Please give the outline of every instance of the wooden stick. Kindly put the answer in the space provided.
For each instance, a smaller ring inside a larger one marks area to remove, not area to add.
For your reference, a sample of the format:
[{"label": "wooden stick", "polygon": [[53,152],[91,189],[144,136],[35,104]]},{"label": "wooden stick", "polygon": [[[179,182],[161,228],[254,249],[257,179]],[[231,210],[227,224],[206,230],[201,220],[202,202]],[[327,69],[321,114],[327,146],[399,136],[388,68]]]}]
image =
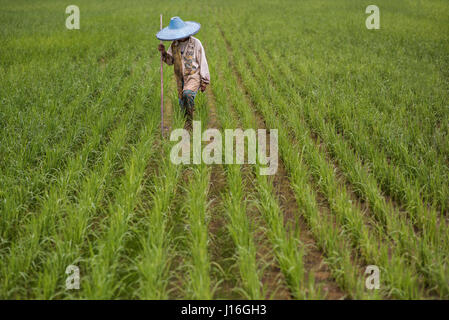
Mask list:
[{"label": "wooden stick", "polygon": [[[164,132],[163,117],[163,101],[164,97],[163,92],[163,60],[162,51],[161,53],[161,64],[160,68],[161,82],[161,127],[162,137],[164,136]],[[160,29],[161,31],[163,26],[162,21],[162,14],[160,14]],[[162,41],[160,41],[160,44],[162,44]]]}]

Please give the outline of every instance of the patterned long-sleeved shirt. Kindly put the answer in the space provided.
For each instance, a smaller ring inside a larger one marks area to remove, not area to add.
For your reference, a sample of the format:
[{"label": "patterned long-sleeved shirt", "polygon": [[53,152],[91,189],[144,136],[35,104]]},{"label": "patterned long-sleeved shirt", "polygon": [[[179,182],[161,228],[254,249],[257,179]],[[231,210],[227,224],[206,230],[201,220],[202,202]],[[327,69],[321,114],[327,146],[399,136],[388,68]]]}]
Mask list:
[{"label": "patterned long-sleeved shirt", "polygon": [[[184,86],[182,89],[196,91],[199,89],[201,82],[208,83],[210,82],[210,77],[209,70],[204,49],[201,43],[197,38],[190,36],[189,39],[183,42],[175,41],[180,47],[182,59],[182,66]],[[163,56],[163,60],[169,65],[171,65],[175,62],[172,53],[172,45],[167,51],[167,54]]]}]

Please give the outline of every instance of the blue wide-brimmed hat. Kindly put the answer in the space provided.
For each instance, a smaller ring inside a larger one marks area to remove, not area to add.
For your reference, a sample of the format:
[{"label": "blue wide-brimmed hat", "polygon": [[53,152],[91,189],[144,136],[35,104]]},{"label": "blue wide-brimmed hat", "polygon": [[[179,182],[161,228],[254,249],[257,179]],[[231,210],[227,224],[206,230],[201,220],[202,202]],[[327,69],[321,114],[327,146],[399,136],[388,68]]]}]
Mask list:
[{"label": "blue wide-brimmed hat", "polygon": [[170,21],[169,26],[159,31],[155,36],[160,40],[166,41],[170,41],[182,39],[195,34],[200,30],[201,25],[197,22],[189,21],[184,22],[181,18],[177,17],[172,17]]}]

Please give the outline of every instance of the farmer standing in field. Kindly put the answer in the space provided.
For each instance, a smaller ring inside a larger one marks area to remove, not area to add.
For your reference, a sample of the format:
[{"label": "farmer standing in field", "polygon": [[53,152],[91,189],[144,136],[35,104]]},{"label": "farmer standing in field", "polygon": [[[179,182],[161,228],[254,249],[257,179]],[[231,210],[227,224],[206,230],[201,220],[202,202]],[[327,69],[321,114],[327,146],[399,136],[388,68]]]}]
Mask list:
[{"label": "farmer standing in field", "polygon": [[156,36],[159,40],[168,41],[173,41],[167,52],[163,43],[159,44],[158,49],[161,52],[163,61],[169,65],[174,65],[174,71],[177,85],[179,104],[187,119],[186,127],[191,128],[191,123],[193,118],[194,106],[194,100],[199,88],[203,93],[210,81],[209,70],[203,46],[199,40],[192,36],[198,32],[200,28],[200,23],[188,21],[184,22],[180,17],[173,17],[170,21],[169,26],[158,32]]}]

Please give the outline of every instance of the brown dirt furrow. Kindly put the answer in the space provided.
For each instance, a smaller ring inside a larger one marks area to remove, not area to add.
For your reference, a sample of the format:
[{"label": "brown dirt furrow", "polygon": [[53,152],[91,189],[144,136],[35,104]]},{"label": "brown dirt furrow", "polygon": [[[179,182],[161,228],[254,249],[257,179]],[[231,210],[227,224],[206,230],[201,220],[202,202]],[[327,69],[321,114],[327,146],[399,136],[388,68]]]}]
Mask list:
[{"label": "brown dirt furrow", "polygon": [[[185,189],[191,177],[191,171],[184,165],[178,181],[177,194],[173,200],[170,209],[169,226],[173,235],[172,238],[175,239],[173,249],[173,256],[172,261],[170,264],[170,272],[171,278],[168,285],[169,299],[181,299],[185,297],[184,286],[185,278],[184,257],[185,259],[184,252],[185,250],[183,242],[186,231],[185,218],[182,212],[182,207],[186,196]],[[173,101],[171,95],[174,89],[174,81],[172,75],[164,89],[164,139],[169,139],[170,133],[173,129],[173,115],[174,109],[177,105],[173,106]]]},{"label": "brown dirt furrow", "polygon": [[[252,205],[247,205],[247,213],[251,222],[255,227],[254,239],[256,247],[256,257],[263,269],[262,277],[261,279],[266,299],[290,299],[291,295],[285,285],[283,275],[280,270],[276,265],[272,247],[264,231],[266,227],[256,206]],[[245,194],[249,197],[256,192],[254,184],[254,177],[252,172],[252,168],[245,163],[242,167],[242,175]],[[211,105],[211,114],[216,115],[215,99],[212,93],[208,90],[208,99]],[[235,111],[232,107],[229,111],[236,120],[237,116]],[[227,230],[223,224],[224,231],[227,232]],[[221,223],[226,223],[224,218]]]},{"label": "brown dirt furrow", "polygon": [[[226,178],[222,164],[213,164],[211,168],[209,196],[208,198],[209,204],[210,219],[208,225],[210,241],[211,241],[210,247],[211,261],[219,265],[224,270],[229,269],[229,264],[231,263],[234,252],[234,247],[226,226],[226,220],[221,203],[222,199],[222,193],[227,191],[227,185]],[[217,282],[220,277],[222,281],[215,294],[217,298],[235,299],[239,297],[232,291],[236,284],[233,277],[228,274],[222,274],[219,270],[215,270]],[[208,117],[208,123],[207,128],[211,128],[220,129],[221,127],[217,116],[215,100],[209,87],[205,93],[207,95]]]},{"label": "brown dirt furrow", "polygon": [[[256,249],[256,257],[257,259],[263,267],[263,271],[261,280],[265,291],[265,299],[284,300],[288,300],[292,299],[290,291],[286,285],[285,277],[278,266],[272,245],[266,233],[267,225],[258,209],[255,205],[253,205],[248,207],[248,215],[255,228],[255,234],[254,234]],[[256,194],[255,179],[253,169],[250,165],[245,164],[243,167],[243,178],[246,183],[245,184],[247,194]]]}]

